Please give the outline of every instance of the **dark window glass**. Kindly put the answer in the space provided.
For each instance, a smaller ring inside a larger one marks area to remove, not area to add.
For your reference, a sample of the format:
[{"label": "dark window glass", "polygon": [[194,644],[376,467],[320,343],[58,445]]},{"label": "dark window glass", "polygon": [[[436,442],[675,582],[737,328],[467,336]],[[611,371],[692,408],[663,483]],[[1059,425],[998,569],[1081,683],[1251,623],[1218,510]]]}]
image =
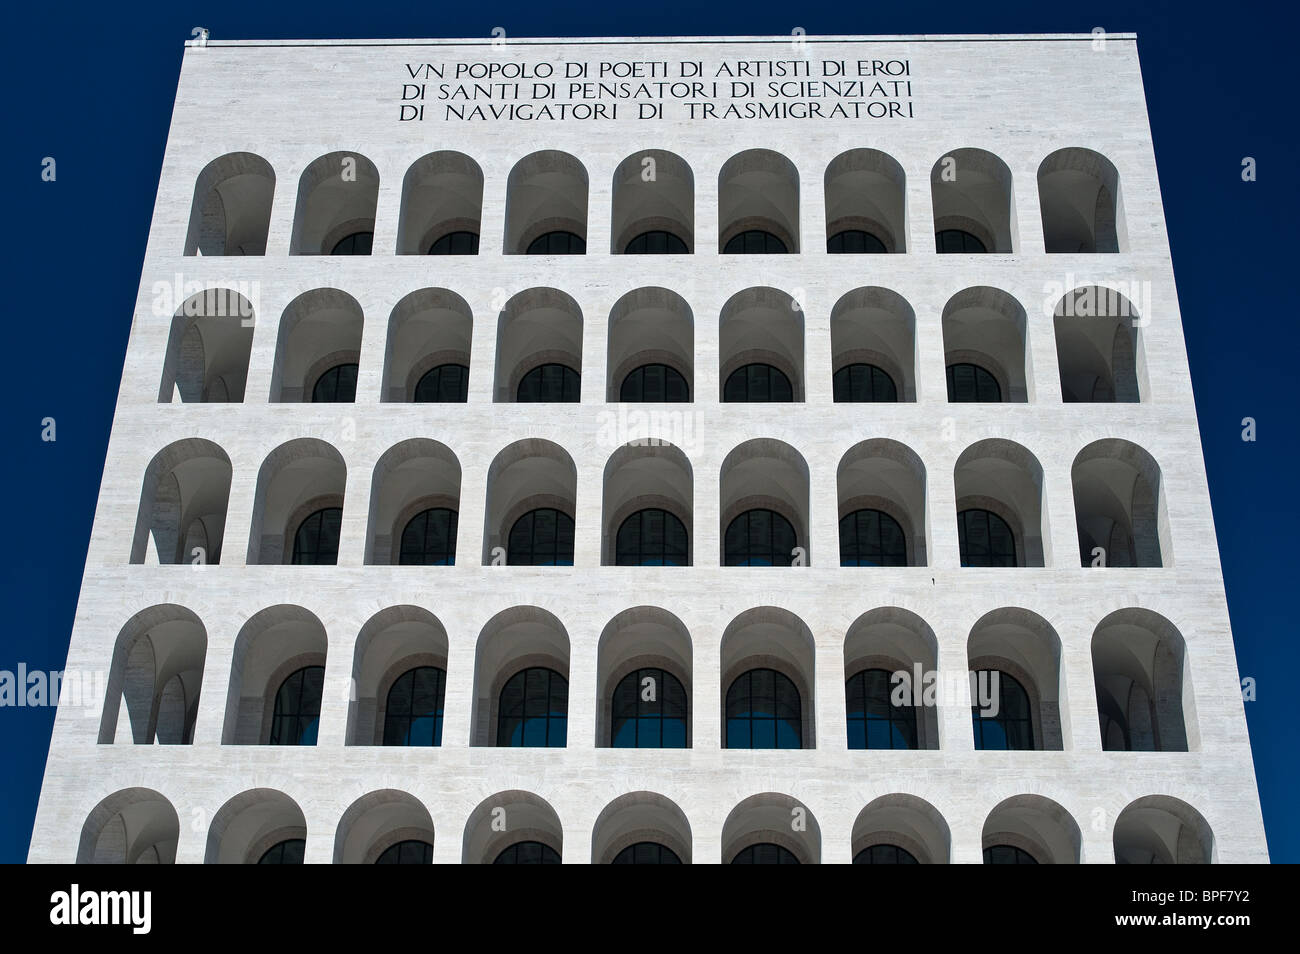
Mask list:
[{"label": "dark window glass", "polygon": [[353,362],[336,366],[324,372],[317,380],[313,388],[311,399],[313,403],[350,403],[355,401],[358,372],[358,365]]},{"label": "dark window glass", "polygon": [[585,254],[585,239],[573,233],[565,231],[551,231],[540,236],[530,242],[525,254]]},{"label": "dark window glass", "polygon": [[853,864],[918,864],[917,860],[911,853],[904,849],[893,845],[879,844],[865,848],[854,856]]},{"label": "dark window glass", "polygon": [[325,670],[323,666],[308,666],[295,671],[284,680],[276,694],[269,743],[273,745],[316,745]]},{"label": "dark window glass", "polygon": [[840,555],[840,566],[907,566],[906,543],[902,528],[894,518],[880,511],[872,509],[862,509],[846,515],[839,523]]},{"label": "dark window glass", "polygon": [[566,366],[552,363],[539,366],[526,373],[518,385],[516,401],[520,403],[554,402],[565,403],[579,403],[580,382],[579,373]]},{"label": "dark window glass", "polygon": [[898,402],[897,389],[891,377],[881,369],[873,365],[862,363],[846,365],[833,375],[833,396],[835,402]]},{"label": "dark window glass", "polygon": [[454,565],[458,515],[456,511],[445,508],[431,508],[415,515],[404,528],[400,542],[399,565]]},{"label": "dark window glass", "polygon": [[728,689],[726,700],[726,749],[798,749],[802,747],[801,697],[798,690],[790,679],[773,669],[754,669],[740,675]]},{"label": "dark window glass", "polygon": [[334,247],[331,253],[333,255],[370,255],[372,251],[373,232],[362,232],[351,233],[339,241]]},{"label": "dark window glass", "polygon": [[432,845],[418,840],[405,840],[388,847],[376,860],[375,864],[432,864]]},{"label": "dark window glass", "polygon": [[1037,860],[1027,852],[1017,847],[1006,845],[995,845],[984,849],[983,854],[983,863],[988,864],[1038,864]]},{"label": "dark window glass", "polygon": [[324,508],[313,513],[303,520],[295,534],[291,562],[296,565],[336,565],[341,524],[342,508]]},{"label": "dark window glass", "polygon": [[727,528],[724,537],[724,566],[789,566],[793,564],[794,550],[798,545],[793,527],[783,516],[770,510],[754,509],[743,513],[736,517]]},{"label": "dark window glass", "polygon": [[620,680],[613,694],[611,709],[612,717],[611,746],[617,748],[687,748],[687,695],[680,681],[670,673],[658,668],[645,668],[634,671]]},{"label": "dark window glass", "polygon": [[625,254],[688,254],[689,250],[683,240],[674,234],[666,231],[655,230],[642,233],[634,238],[626,245]]},{"label": "dark window glass", "polygon": [[534,841],[523,841],[510,846],[501,852],[493,862],[495,864],[561,864],[561,859],[558,853],[548,846]]},{"label": "dark window glass", "polygon": [[871,233],[861,230],[844,230],[833,235],[828,239],[827,248],[828,253],[886,253],[887,249],[882,241]]},{"label": "dark window glass", "polygon": [[893,695],[896,687],[891,683],[891,672],[881,669],[868,669],[851,676],[846,682],[846,707],[848,738],[848,748],[852,750],[875,749],[917,749],[917,717],[910,690],[905,705],[895,705]]},{"label": "dark window glass", "polygon": [[508,536],[507,565],[546,566],[572,566],[574,546],[574,520],[566,514],[552,508],[542,508],[526,513],[515,522]]},{"label": "dark window glass", "polygon": [[782,371],[769,365],[758,363],[746,365],[737,369],[730,374],[724,386],[723,402],[751,403],[760,402],[792,402],[794,398],[791,384],[788,378]]},{"label": "dark window glass", "polygon": [[436,367],[425,373],[417,384],[414,394],[414,403],[466,403],[469,368],[458,364],[444,364]]},{"label": "dark window glass", "polygon": [[625,848],[613,859],[612,864],[681,864],[680,858],[670,849],[658,843],[649,841],[636,843]]},{"label": "dark window glass", "polygon": [[454,231],[442,236],[431,245],[428,254],[433,255],[470,255],[477,254],[479,250],[479,235],[472,231]]},{"label": "dark window glass", "polygon": [[768,232],[761,230],[750,230],[739,233],[727,241],[723,249],[723,254],[788,253],[787,245],[779,238]]},{"label": "dark window glass", "polygon": [[386,701],[383,740],[384,746],[441,746],[446,674],[444,670],[434,667],[417,667],[401,675],[391,687]]},{"label": "dark window glass", "polygon": [[259,860],[257,864],[304,864],[305,839],[289,839],[277,843],[265,852]]},{"label": "dark window glass", "polygon": [[622,383],[620,391],[620,401],[627,402],[683,403],[690,401],[689,388],[684,377],[674,369],[662,364],[649,364],[637,368],[630,372]]},{"label": "dark window glass", "polygon": [[799,864],[798,859],[788,850],[783,847],[770,843],[760,843],[749,846],[738,853],[732,860],[731,864]]},{"label": "dark window glass", "polygon": [[986,253],[987,249],[982,241],[970,233],[956,229],[949,229],[936,232],[936,252],[941,253]]},{"label": "dark window glass", "polygon": [[995,514],[981,509],[970,509],[958,513],[959,546],[961,565],[965,567],[1014,567],[1018,565],[1014,535],[1005,521]]},{"label": "dark window glass", "polygon": [[949,403],[1001,402],[1000,386],[992,374],[985,369],[976,365],[967,363],[961,363],[948,366],[946,374]]},{"label": "dark window glass", "polygon": [[984,670],[977,673],[977,686],[988,686],[990,691],[996,686],[997,711],[995,715],[982,715],[979,701],[975,700],[972,709],[975,750],[1034,750],[1034,745],[1031,714],[1028,694],[1018,681],[1006,673],[994,670]]},{"label": "dark window glass", "polygon": [[548,668],[534,667],[520,671],[510,678],[502,690],[500,697],[498,720],[497,745],[501,747],[564,747],[566,743],[568,682],[562,675]]},{"label": "dark window glass", "polygon": [[632,514],[619,527],[616,537],[616,566],[689,566],[688,536],[683,523],[675,515],[663,510],[651,508]]}]

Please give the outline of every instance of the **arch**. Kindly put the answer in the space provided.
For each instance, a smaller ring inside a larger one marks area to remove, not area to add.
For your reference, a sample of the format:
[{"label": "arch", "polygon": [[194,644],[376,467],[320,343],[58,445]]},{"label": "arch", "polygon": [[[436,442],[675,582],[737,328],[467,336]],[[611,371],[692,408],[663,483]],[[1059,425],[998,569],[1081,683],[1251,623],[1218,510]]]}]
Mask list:
[{"label": "arch", "polygon": [[343,239],[356,234],[374,232],[380,178],[375,164],[361,154],[350,151],[338,151],[317,158],[304,169],[299,181],[290,249],[292,255],[330,255]]},{"label": "arch", "polygon": [[692,863],[692,831],[687,817],[673,801],[662,795],[646,791],[636,791],[619,796],[603,808],[593,825],[591,864],[611,864],[626,848],[649,841],[668,849],[684,864]]},{"label": "arch", "polygon": [[751,609],[740,614],[728,625],[722,636],[720,662],[721,684],[721,723],[724,727],[724,748],[727,722],[727,697],[734,682],[744,674],[756,669],[771,670],[792,682],[800,697],[801,748],[816,748],[815,703],[815,645],[811,631],[801,619],[787,610],[777,607],[765,606]]},{"label": "arch", "polygon": [[557,231],[566,231],[585,241],[587,234],[588,200],[588,174],[583,164],[570,154],[555,150],[543,150],[528,155],[518,161],[510,172],[507,183],[504,248],[505,254],[525,254],[531,244],[542,235]]},{"label": "arch", "polygon": [[352,296],[335,288],[316,288],[298,296],[284,309],[279,326],[275,360],[272,370],[270,402],[300,403],[312,401],[313,389],[320,377],[332,368],[345,364],[358,365],[362,338],[363,316],[361,307]]},{"label": "arch", "polygon": [[303,520],[324,507],[342,507],[346,478],[346,466],[341,455],[332,445],[315,438],[299,438],[281,444],[269,454],[259,470],[255,494],[247,557],[248,565],[284,564],[291,561],[294,536]]},{"label": "arch", "polygon": [[776,369],[787,377],[793,389],[793,401],[805,400],[804,375],[804,346],[805,330],[802,310],[789,294],[770,287],[751,287],[735,294],[722,307],[719,324],[719,400],[726,400],[725,385],[729,377],[737,370],[748,365],[765,364]]},{"label": "arch", "polygon": [[130,557],[131,564],[219,564],[223,542],[232,471],[231,463],[224,450],[214,443],[200,438],[187,438],[170,444],[155,455],[145,470]]},{"label": "arch", "polygon": [[1081,834],[1077,824],[1068,811],[1056,802],[1041,795],[1021,794],[1002,800],[988,815],[983,826],[982,841],[984,850],[996,845],[1005,845],[1025,851],[1039,864],[1057,864],[1078,863],[1082,861]]},{"label": "arch", "polygon": [[1159,465],[1143,447],[1122,439],[1109,438],[1095,441],[1081,450],[1074,460],[1071,470],[1081,566],[1146,567],[1173,566],[1172,553],[1169,543],[1169,521]]},{"label": "arch", "polygon": [[403,177],[401,208],[398,225],[397,253],[403,255],[429,254],[435,242],[454,232],[468,232],[477,237],[481,229],[483,174],[478,164],[468,156],[452,150],[443,150],[430,153],[413,162]]},{"label": "arch", "polygon": [[179,820],[175,809],[167,798],[153,789],[134,787],[120,790],[102,799],[88,815],[81,830],[76,859],[77,864],[174,864],[179,836]]},{"label": "arch", "polygon": [[927,801],[911,794],[895,793],[878,797],[866,805],[856,817],[852,830],[852,851],[855,857],[868,848],[879,845],[890,845],[906,851],[922,864],[942,864],[951,861],[951,838],[948,825],[940,813]]},{"label": "arch", "polygon": [[[938,669],[938,640],[933,630],[921,617],[910,611],[896,606],[884,606],[863,613],[848,628],[844,642],[844,675],[847,683],[856,673],[874,669],[907,674],[902,682],[915,702],[918,689],[924,703],[925,677]],[[937,705],[916,706],[916,749],[940,749],[940,734]],[[849,724],[849,749],[872,747],[865,721],[859,733]],[[921,683],[916,682],[919,667]]]},{"label": "arch", "polygon": [[[417,400],[417,389],[423,377],[435,368],[450,365],[469,369],[474,317],[469,306],[461,296],[447,289],[430,287],[416,290],[404,296],[391,311],[386,338],[381,398],[384,402],[409,402]],[[465,373],[464,379],[446,383],[457,385],[455,394],[434,395],[439,402],[455,399],[463,401],[467,395],[468,377]]]},{"label": "arch", "polygon": [[975,237],[988,252],[1009,253],[1015,250],[1015,217],[1011,171],[1005,162],[991,152],[975,148],[959,148],[949,152],[937,161],[931,171],[931,189],[935,232],[959,230]]},{"label": "arch", "polygon": [[[455,514],[460,508],[461,468],[456,456],[445,444],[426,438],[413,438],[399,443],[388,449],[376,463],[373,475],[367,533],[366,563],[377,565],[397,565],[403,562],[403,538],[412,518],[432,508],[450,509]],[[448,528],[450,539],[441,542],[448,545],[454,562],[456,525],[453,521]]]},{"label": "arch", "polygon": [[552,613],[535,606],[516,606],[497,613],[482,627],[476,644],[471,746],[492,746],[498,737],[500,700],[503,688],[513,676],[530,668],[547,668],[568,680],[570,643],[566,629]]},{"label": "arch", "polygon": [[337,827],[334,845],[333,864],[374,864],[387,849],[406,841],[420,841],[432,847],[434,840],[434,826],[427,808],[416,798],[408,793],[392,789],[384,789],[371,792],[354,801],[343,814]]},{"label": "arch", "polygon": [[849,230],[864,232],[880,243],[885,252],[906,252],[906,177],[902,166],[888,154],[875,149],[857,148],[840,153],[828,164],[824,177],[827,239]]},{"label": "arch", "polygon": [[[914,311],[904,298],[891,290],[875,286],[866,286],[852,290],[841,297],[831,311],[830,324],[832,360],[832,373],[836,374],[852,365],[867,365],[877,367],[886,374],[895,386],[896,399],[906,402],[916,401],[915,355],[916,351],[916,321]],[[839,401],[843,398],[837,387],[834,400]]]},{"label": "arch", "polygon": [[[1008,525],[1014,537],[1017,566],[1048,566],[1047,541],[1049,537],[1046,515],[1043,511],[1043,473],[1037,459],[1020,444],[1000,438],[991,438],[971,444],[959,457],[954,470],[956,509],[959,514],[970,509],[982,509],[994,514]],[[962,565],[978,565],[973,544],[962,556]]]},{"label": "arch", "polygon": [[1116,168],[1107,158],[1092,150],[1080,147],[1068,147],[1057,150],[1046,157],[1039,166],[1037,176],[1045,249],[1048,253],[1065,252],[1105,253],[1122,251],[1123,219],[1119,201],[1119,177]]},{"label": "arch", "polygon": [[244,400],[256,312],[248,298],[230,288],[212,287],[189,296],[176,311],[171,322],[158,399],[159,403],[238,403]]},{"label": "arch", "polygon": [[[137,744],[192,744],[207,646],[207,633],[201,621],[191,610],[176,604],[159,604],[137,612],[121,627],[114,647],[97,742],[131,741]],[[121,703],[126,702],[126,723],[122,723]]]},{"label": "arch", "polygon": [[612,746],[614,714],[612,702],[616,687],[629,675],[650,668],[662,670],[680,682],[686,693],[686,711],[682,714],[685,724],[685,747],[692,747],[692,727],[693,645],[689,631],[679,618],[667,610],[652,606],[635,606],[622,611],[606,624],[598,641],[597,662],[597,685],[598,697],[595,746],[602,748]]},{"label": "arch", "polygon": [[325,665],[328,641],[325,629],[319,618],[301,606],[281,604],[258,611],[241,628],[234,645],[221,743],[241,745],[267,744],[271,737],[275,696],[285,678],[304,667]]},{"label": "arch", "polygon": [[1115,863],[1120,864],[1208,864],[1217,862],[1215,842],[1211,828],[1200,812],[1182,800],[1168,795],[1148,795],[1135,800],[1125,807],[1116,820],[1113,838]]},{"label": "arch", "polygon": [[435,615],[421,607],[410,605],[395,605],[376,612],[361,628],[355,643],[351,673],[353,691],[348,705],[346,739],[348,745],[385,745],[384,733],[387,702],[394,683],[413,668],[427,666],[446,670],[448,663],[448,637],[445,627]]},{"label": "arch", "polygon": [[878,438],[860,442],[848,450],[841,459],[837,471],[838,513],[841,523],[841,565],[845,565],[846,542],[844,522],[853,513],[864,509],[878,511],[896,523],[905,538],[905,566],[926,566],[928,546],[926,474],[924,464],[916,453],[905,445],[893,440]]},{"label": "arch", "polygon": [[284,793],[274,789],[258,788],[245,791],[229,799],[214,816],[208,831],[205,859],[206,864],[256,864],[268,850],[286,840],[305,840],[307,836],[305,817],[296,802]]},{"label": "arch", "polygon": [[[797,546],[802,548],[803,565],[811,564],[811,551],[808,533],[809,496],[810,488],[807,464],[798,452],[783,442],[768,438],[758,438],[740,444],[727,455],[720,469],[720,564],[727,565],[726,530],[738,516],[750,510],[765,509],[776,513],[791,524],[795,532]],[[796,564],[800,554],[791,554],[790,563]]]},{"label": "arch", "polygon": [[791,254],[800,252],[799,229],[799,175],[794,163],[779,153],[765,149],[752,149],[735,154],[722,165],[718,178],[719,252],[723,251],[730,240],[747,231],[762,231],[775,236]]},{"label": "arch", "polygon": [[[945,365],[972,364],[990,373],[997,382],[1002,402],[1025,403],[1033,398],[1027,339],[1027,315],[1020,303],[1004,291],[986,286],[974,286],[951,297],[943,309],[943,336],[945,352]],[[949,400],[985,400],[983,396],[976,398],[949,394]]]},{"label": "arch", "polygon": [[482,564],[506,563],[506,548],[509,531],[523,514],[540,507],[553,508],[572,516],[575,512],[576,490],[576,468],[570,455],[557,444],[538,438],[528,438],[509,445],[497,454],[488,470]]},{"label": "arch", "polygon": [[694,250],[694,177],[689,164],[678,155],[664,150],[648,149],[631,154],[618,164],[613,175],[612,190],[611,254],[625,254],[632,239],[648,232],[662,232],[677,238],[689,253]]},{"label": "arch", "polygon": [[[650,286],[635,289],[621,296],[610,311],[607,338],[607,370],[606,401],[620,401],[625,381],[635,369],[652,364],[663,365],[681,375],[687,386],[687,401],[694,395],[694,317],[691,308],[681,296],[665,288]],[[653,399],[643,389],[643,401]]]},{"label": "arch", "polygon": [[618,564],[618,535],[625,522],[637,512],[651,509],[664,511],[683,526],[686,536],[685,566],[693,564],[693,469],[685,454],[677,447],[658,441],[626,444],[612,452],[603,471],[602,538],[602,565]]},{"label": "arch", "polygon": [[[1006,720],[1028,721],[1034,750],[1062,750],[1070,747],[1070,729],[1067,709],[1061,704],[1065,694],[1060,637],[1050,623],[1037,614],[1023,608],[1005,607],[988,612],[974,624],[967,641],[968,665],[971,673],[997,672],[997,681],[981,675],[972,679],[972,708],[978,744],[982,720],[993,720],[1004,725]],[[984,748],[1024,748],[1025,732],[989,731],[998,727],[986,724],[983,728]],[[1010,708],[1017,683],[1027,695],[1028,713],[1019,708]]]},{"label": "arch", "polygon": [[494,402],[514,402],[521,381],[528,372],[544,364],[561,364],[580,374],[582,367],[583,318],[581,310],[573,298],[555,288],[535,287],[517,293],[506,304],[498,317],[494,383]]},{"label": "arch", "polygon": [[563,857],[563,829],[557,814],[547,801],[533,793],[517,790],[497,792],[483,800],[471,813],[466,823],[462,843],[462,864],[492,864],[500,853],[511,845],[526,841],[538,842]]},{"label": "arch", "polygon": [[[786,794],[769,792],[753,795],[743,800],[732,809],[724,823],[722,833],[722,864],[732,863],[736,856],[747,848],[759,844],[774,844],[792,853],[800,864],[818,864],[821,860],[821,832],[816,819],[808,808],[796,799]],[[802,830],[791,824],[797,817],[800,821]]]},{"label": "arch", "polygon": [[265,255],[275,181],[275,171],[264,158],[249,152],[233,152],[214,159],[205,166],[196,179],[184,249],[185,256]]},{"label": "arch", "polygon": [[1195,717],[1195,705],[1185,641],[1178,629],[1165,617],[1146,609],[1131,607],[1112,612],[1099,622],[1092,636],[1092,662],[1103,750],[1179,752],[1199,750],[1200,739]]},{"label": "arch", "polygon": [[1052,312],[1062,399],[1064,403],[1138,403],[1148,391],[1141,317],[1131,301],[1115,289],[1094,285],[1076,287],[1058,301]]}]

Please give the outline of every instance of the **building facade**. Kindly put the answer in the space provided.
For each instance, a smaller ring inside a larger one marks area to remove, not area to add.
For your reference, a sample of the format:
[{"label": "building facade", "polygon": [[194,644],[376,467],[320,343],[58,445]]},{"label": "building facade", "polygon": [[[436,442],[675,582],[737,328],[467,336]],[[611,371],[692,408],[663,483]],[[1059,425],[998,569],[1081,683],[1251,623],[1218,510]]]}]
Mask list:
[{"label": "building facade", "polygon": [[[187,43],[31,851],[31,861],[568,863],[1247,862],[1268,860],[1134,36],[1078,36],[215,42]],[[94,688],[72,705],[71,678]]]}]

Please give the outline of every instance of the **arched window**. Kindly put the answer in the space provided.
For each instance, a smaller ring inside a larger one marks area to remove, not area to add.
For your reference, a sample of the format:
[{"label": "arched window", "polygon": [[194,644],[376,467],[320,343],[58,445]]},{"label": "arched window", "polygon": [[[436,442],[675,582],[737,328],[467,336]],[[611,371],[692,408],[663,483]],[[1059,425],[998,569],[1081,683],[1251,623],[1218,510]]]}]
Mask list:
[{"label": "arched window", "polygon": [[444,364],[431,369],[422,376],[415,389],[414,396],[414,403],[463,403],[467,402],[468,367],[457,364]]},{"label": "arched window", "polygon": [[375,864],[432,864],[432,845],[426,842],[418,840],[404,840],[392,845],[383,851],[376,860]]},{"label": "arched window", "polygon": [[959,546],[961,565],[965,567],[1017,567],[1016,547],[1013,533],[1005,521],[997,515],[983,509],[970,509],[958,513]]},{"label": "arched window", "polygon": [[788,566],[792,564],[797,543],[795,532],[789,521],[776,512],[764,509],[753,509],[740,514],[729,524],[724,537],[725,566]]},{"label": "arched window", "polygon": [[292,563],[296,565],[335,565],[337,561],[342,512],[342,508],[330,507],[316,511],[303,520],[295,533],[292,557]]},{"label": "arched window", "polygon": [[975,746],[975,750],[1034,750],[1032,721],[1028,694],[1019,682],[1007,673],[995,670],[983,670],[976,674],[977,684],[996,691],[996,712],[989,706],[989,714],[985,714],[978,701],[972,706]]},{"label": "arched window", "polygon": [[620,402],[643,402],[680,403],[689,402],[689,388],[685,379],[677,370],[662,364],[647,364],[633,370],[625,377],[620,390]]},{"label": "arched window", "polygon": [[574,520],[565,513],[551,508],[540,508],[522,515],[512,527],[508,538],[507,565],[542,566],[572,566],[574,546]]},{"label": "arched window", "polygon": [[312,392],[312,403],[350,403],[355,401],[358,372],[358,365],[353,362],[336,366],[326,371],[317,379]]},{"label": "arched window", "polygon": [[946,370],[948,401],[952,403],[1000,402],[1002,398],[999,384],[993,375],[985,369],[977,365],[966,363],[959,363],[948,366]]},{"label": "arched window", "polygon": [[885,844],[868,846],[856,854],[853,860],[853,864],[918,864],[917,859],[909,852],[901,847]]},{"label": "arched window", "polygon": [[372,254],[373,232],[360,231],[346,236],[338,241],[331,252],[332,255],[368,255]]},{"label": "arched window", "polygon": [[651,508],[636,512],[623,521],[616,534],[616,566],[685,566],[690,564],[687,532],[681,520],[665,510]]},{"label": "arched window", "polygon": [[689,250],[683,240],[673,233],[660,230],[654,230],[642,233],[630,240],[625,249],[625,254],[688,254]]},{"label": "arched window", "polygon": [[633,844],[628,846],[619,852],[611,862],[613,864],[681,864],[681,860],[675,852],[659,843],[646,841]]},{"label": "arched window", "polygon": [[852,676],[846,681],[848,748],[852,750],[877,749],[918,749],[916,708],[912,705],[911,686],[907,685],[908,697],[904,705],[895,705],[893,695],[895,688],[891,681],[891,672],[881,669],[866,669]]},{"label": "arched window", "polygon": [[579,401],[580,380],[578,372],[564,365],[552,363],[538,366],[527,372],[519,382],[516,399],[518,403],[555,402],[575,403]]},{"label": "arched window", "polygon": [[273,745],[316,745],[325,670],[323,666],[308,666],[295,671],[284,680],[276,694],[269,743]]},{"label": "arched window", "polygon": [[585,254],[585,239],[573,233],[565,231],[552,231],[537,237],[527,247],[526,254]]},{"label": "arched window", "polygon": [[499,747],[564,747],[566,743],[568,682],[558,673],[545,667],[533,667],[518,672],[507,681],[500,695],[497,741]]},{"label": "arched window", "polygon": [[408,670],[393,683],[386,701],[383,740],[384,746],[440,746],[442,734],[446,672],[440,668],[424,666]]},{"label": "arched window", "polygon": [[848,229],[837,233],[828,238],[827,249],[828,253],[886,253],[887,249],[883,242],[876,236],[863,230]]},{"label": "arched window", "polygon": [[894,381],[885,371],[873,365],[862,363],[855,363],[841,368],[833,375],[833,398],[835,402],[846,403],[875,402],[897,402],[897,389]]},{"label": "arched window", "polygon": [[451,232],[434,241],[427,252],[431,255],[471,255],[478,254],[479,248],[479,234],[469,231],[462,230]]},{"label": "arched window", "polygon": [[1027,852],[1020,848],[1008,845],[994,845],[983,850],[983,864],[1038,864],[1037,860]]},{"label": "arched window", "polygon": [[728,688],[726,703],[726,749],[798,749],[802,747],[801,695],[791,680],[775,670],[759,668],[743,673]]},{"label": "arched window", "polygon": [[986,253],[987,249],[983,242],[974,235],[959,229],[947,229],[936,232],[936,252],[941,253]]},{"label": "arched window", "polygon": [[724,386],[723,401],[739,403],[770,402],[790,402],[794,400],[792,386],[789,379],[782,371],[767,364],[757,363],[740,367],[729,375]]},{"label": "arched window", "polygon": [[863,509],[851,513],[842,518],[839,523],[840,557],[840,566],[907,566],[906,541],[902,528],[895,519],[882,511],[871,509]]},{"label": "arched window", "polygon": [[735,235],[727,241],[723,249],[723,254],[787,253],[788,249],[784,241],[769,232],[761,230],[748,230]]},{"label": "arched window", "polygon": [[781,846],[771,843],[758,843],[742,849],[732,860],[731,864],[796,864],[800,863],[793,853]]},{"label": "arched window", "polygon": [[611,748],[685,748],[687,744],[687,695],[680,681],[670,673],[658,668],[643,668],[630,673],[620,680],[613,694],[612,710]]},{"label": "arched window", "polygon": [[258,864],[304,864],[305,839],[287,839],[272,846],[259,859]]},{"label": "arched window", "polygon": [[399,565],[430,565],[447,566],[454,565],[458,515],[456,511],[446,508],[431,508],[415,515],[404,528],[400,542]]},{"label": "arched window", "polygon": [[510,846],[503,850],[495,859],[493,864],[561,864],[560,855],[547,845],[534,841],[523,841]]}]

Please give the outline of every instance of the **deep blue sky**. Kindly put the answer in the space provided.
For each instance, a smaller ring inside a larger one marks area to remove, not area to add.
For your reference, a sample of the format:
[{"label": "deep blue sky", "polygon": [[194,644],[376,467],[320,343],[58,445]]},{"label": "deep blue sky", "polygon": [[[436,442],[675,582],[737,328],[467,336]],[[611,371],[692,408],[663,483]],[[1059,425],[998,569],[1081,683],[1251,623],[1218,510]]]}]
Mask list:
[{"label": "deep blue sky", "polygon": [[[1300,862],[1296,696],[1285,675],[1300,668],[1300,652],[1289,621],[1296,580],[1297,506],[1293,497],[1300,444],[1294,406],[1300,329],[1292,291],[1300,148],[1295,122],[1293,24],[1267,5],[1199,7],[1188,3],[972,3],[861,4],[804,0],[800,3],[619,2],[579,7],[533,3],[236,2],[24,3],[8,7],[3,32],[7,135],[0,154],[10,211],[6,266],[6,330],[14,344],[3,396],[5,447],[12,453],[1,477],[8,513],[2,570],[7,624],[0,635],[0,670],[63,668],[185,39],[198,24],[219,38],[488,36],[497,25],[513,36],[704,34],[826,34],[1088,32],[1094,27],[1137,33],[1240,670],[1258,680],[1258,699],[1246,707],[1273,860]],[[0,861],[25,859],[54,711],[6,708],[0,712],[5,788],[0,810]],[[58,442],[41,443],[40,420],[49,415],[58,421]],[[1242,442],[1240,422],[1247,415],[1258,420],[1258,442]],[[1241,182],[1242,156],[1258,159],[1258,182]],[[44,156],[57,159],[57,183],[39,180]]]}]

